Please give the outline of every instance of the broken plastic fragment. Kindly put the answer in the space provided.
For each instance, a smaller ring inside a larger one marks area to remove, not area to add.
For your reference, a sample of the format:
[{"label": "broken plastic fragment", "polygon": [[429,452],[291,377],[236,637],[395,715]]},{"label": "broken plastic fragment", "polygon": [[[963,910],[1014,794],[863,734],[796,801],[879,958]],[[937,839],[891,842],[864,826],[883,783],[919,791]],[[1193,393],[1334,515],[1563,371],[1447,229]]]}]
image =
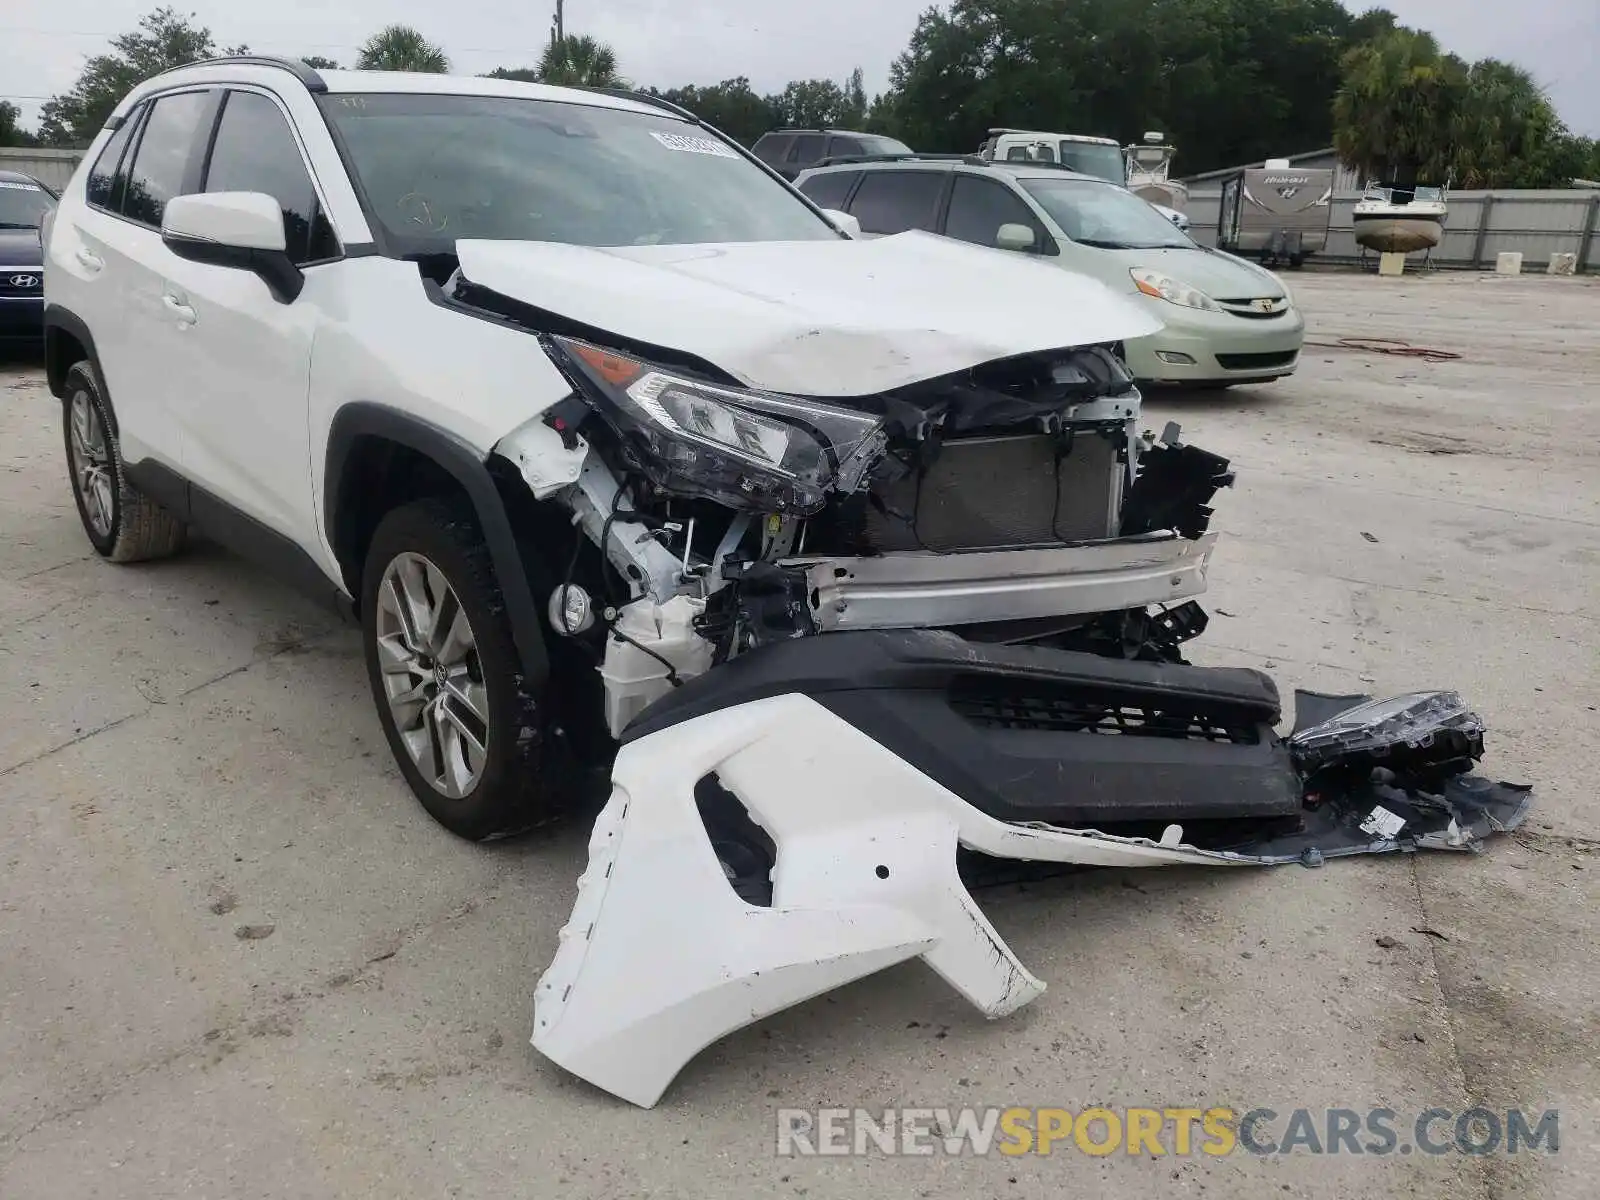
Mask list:
[{"label": "broken plastic fragment", "polygon": [[1440,734],[1455,734],[1481,743],[1484,725],[1455,692],[1414,692],[1382,701],[1373,700],[1353,707],[1320,724],[1294,734],[1289,740],[1290,749],[1302,770],[1314,770],[1336,760],[1365,753],[1379,758],[1396,747],[1428,748]]}]

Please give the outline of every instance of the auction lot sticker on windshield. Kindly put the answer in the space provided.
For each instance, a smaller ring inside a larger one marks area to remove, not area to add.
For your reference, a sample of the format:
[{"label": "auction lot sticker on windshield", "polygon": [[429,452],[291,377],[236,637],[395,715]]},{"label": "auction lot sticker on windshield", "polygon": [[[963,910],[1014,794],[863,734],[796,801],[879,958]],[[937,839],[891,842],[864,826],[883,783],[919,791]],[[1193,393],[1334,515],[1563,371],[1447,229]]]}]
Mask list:
[{"label": "auction lot sticker on windshield", "polygon": [[739,158],[738,153],[715,139],[651,131],[651,136],[661,144],[669,149],[682,152],[702,154],[727,158]]}]

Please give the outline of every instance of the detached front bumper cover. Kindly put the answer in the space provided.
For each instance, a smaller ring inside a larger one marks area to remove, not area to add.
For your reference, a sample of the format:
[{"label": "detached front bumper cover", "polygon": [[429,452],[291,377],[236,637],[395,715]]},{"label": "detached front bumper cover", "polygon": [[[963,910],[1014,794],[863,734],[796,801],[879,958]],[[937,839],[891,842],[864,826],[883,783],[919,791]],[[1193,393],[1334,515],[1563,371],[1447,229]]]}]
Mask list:
[{"label": "detached front bumper cover", "polygon": [[[709,1044],[745,1025],[887,966],[919,957],[991,1019],[1009,1014],[1044,990],[977,908],[957,869],[959,848],[999,859],[1109,866],[1319,864],[1325,857],[1421,848],[1473,848],[1482,836],[1518,825],[1532,800],[1528,791],[1453,772],[1457,740],[1437,733],[1472,726],[1449,694],[1424,694],[1345,715],[1368,697],[1297,697],[1302,734],[1278,745],[1322,791],[1306,793],[1304,819],[1285,829],[1280,806],[1253,801],[1240,812],[1257,837],[1217,832],[1212,803],[1202,805],[1207,846],[1185,839],[1181,813],[1197,807],[1179,796],[1167,802],[1180,817],[1141,836],[1001,819],[993,796],[964,798],[928,772],[851,724],[844,704],[814,675],[786,694],[763,695],[751,678],[725,668],[679,690],[676,714],[647,713],[616,759],[613,795],[594,828],[574,910],[536,993],[533,1045],[558,1065],[632,1103],[651,1108],[685,1064]],[[830,637],[852,640],[880,707],[905,703],[925,713],[929,688],[915,686],[945,658],[965,658],[994,675],[1069,680],[1080,656],[1044,653],[1031,670],[1014,649],[977,647],[948,636],[909,633],[897,651],[890,635],[865,633]],[[1115,688],[1203,700],[1209,687],[1229,706],[1248,699],[1249,680],[1178,667],[1173,679],[1142,679],[1123,664],[1105,663]],[[732,855],[714,844],[704,801],[708,784],[749,816],[748,855]],[[1148,736],[1055,730],[1061,738],[1128,744],[1135,758],[1161,740],[1180,748],[1193,741],[1157,721]],[[1339,783],[1332,738],[1356,754],[1378,753],[1392,764]],[[1073,809],[1074,771],[1060,772],[1064,811]],[[725,693],[722,708],[697,702],[689,688]],[[871,668],[869,638],[892,665]],[[1009,752],[1038,755],[1042,743],[1026,739]]]}]

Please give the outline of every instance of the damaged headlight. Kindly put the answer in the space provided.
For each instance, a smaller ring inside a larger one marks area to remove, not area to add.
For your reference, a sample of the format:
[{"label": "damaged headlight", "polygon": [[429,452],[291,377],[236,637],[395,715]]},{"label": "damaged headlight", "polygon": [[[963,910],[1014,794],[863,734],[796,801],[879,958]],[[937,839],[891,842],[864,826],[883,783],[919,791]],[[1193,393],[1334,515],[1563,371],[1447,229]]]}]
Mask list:
[{"label": "damaged headlight", "polygon": [[1308,773],[1340,761],[1379,765],[1389,762],[1407,766],[1457,766],[1474,761],[1483,754],[1484,723],[1455,692],[1416,692],[1384,700],[1369,701],[1347,710],[1329,720],[1293,735],[1287,742],[1297,764]]},{"label": "damaged headlight", "polygon": [[630,356],[576,339],[552,336],[550,340],[570,370],[591,386],[585,391],[598,412],[620,435],[635,467],[664,491],[711,499],[734,508],[805,515],[822,508],[829,488],[852,492],[882,450],[884,418],[780,394],[722,386],[663,369]]}]

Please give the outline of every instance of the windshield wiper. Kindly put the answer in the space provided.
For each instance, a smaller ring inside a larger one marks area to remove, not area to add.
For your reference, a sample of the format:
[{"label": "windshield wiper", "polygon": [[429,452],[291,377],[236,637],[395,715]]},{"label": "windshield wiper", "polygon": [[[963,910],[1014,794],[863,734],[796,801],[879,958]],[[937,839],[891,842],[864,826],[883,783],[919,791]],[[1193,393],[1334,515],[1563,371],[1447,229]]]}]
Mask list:
[{"label": "windshield wiper", "polygon": [[39,228],[38,224],[30,223],[19,223],[0,221],[0,229],[12,229],[35,230]]},{"label": "windshield wiper", "polygon": [[1121,241],[1075,238],[1076,244],[1097,248],[1128,250],[1169,249],[1199,248],[1192,243],[1170,242],[1148,243],[1132,243]]}]

